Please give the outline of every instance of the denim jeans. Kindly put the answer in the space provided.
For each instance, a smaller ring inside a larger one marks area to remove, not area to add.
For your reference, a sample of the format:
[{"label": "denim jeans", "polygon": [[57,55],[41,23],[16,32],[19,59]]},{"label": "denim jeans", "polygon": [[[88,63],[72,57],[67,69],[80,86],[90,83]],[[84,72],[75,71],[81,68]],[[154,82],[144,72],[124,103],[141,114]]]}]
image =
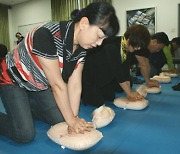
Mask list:
[{"label": "denim jeans", "polygon": [[0,86],[0,90],[1,98],[3,103],[7,114],[1,113],[0,114],[0,135],[3,135],[8,137],[17,142],[25,143],[33,140],[35,136],[35,129],[33,121],[33,118],[35,118],[43,121],[51,125],[64,121],[64,119],[60,111],[57,106],[52,92],[50,88],[46,90],[33,92],[32,91],[28,91],[23,88],[21,88],[17,85],[2,85]]}]

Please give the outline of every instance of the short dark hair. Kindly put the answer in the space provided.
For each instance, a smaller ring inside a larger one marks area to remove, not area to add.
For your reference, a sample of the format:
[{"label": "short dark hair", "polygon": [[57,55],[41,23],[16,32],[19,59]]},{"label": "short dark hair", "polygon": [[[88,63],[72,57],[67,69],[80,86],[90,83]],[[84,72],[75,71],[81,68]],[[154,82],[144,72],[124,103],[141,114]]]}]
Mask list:
[{"label": "short dark hair", "polygon": [[180,37],[176,37],[172,39],[171,42],[172,43],[176,43],[176,45],[180,46]]},{"label": "short dark hair", "polygon": [[77,17],[79,12],[80,14],[80,10],[78,9],[76,9],[72,11],[71,14],[71,18],[73,21],[76,17],[76,15]]},{"label": "short dark hair", "polygon": [[131,26],[130,26],[124,34],[124,37],[127,39],[129,39],[129,44],[133,47],[141,47],[141,49],[146,49],[148,47],[150,40],[150,34],[148,30],[145,26],[139,24],[135,24]]},{"label": "short dark hair", "polygon": [[18,31],[15,35],[16,37],[19,33],[19,35],[23,35],[19,32]]},{"label": "short dark hair", "polygon": [[76,22],[80,21],[82,17],[87,17],[91,25],[98,25],[103,31],[105,35],[109,37],[110,36],[116,35],[119,31],[120,28],[117,16],[114,8],[110,3],[104,2],[93,2],[95,3],[91,3],[86,7],[77,13],[77,15],[74,19],[74,22]]},{"label": "short dark hair", "polygon": [[151,39],[156,39],[158,43],[162,43],[167,46],[168,46],[170,42],[169,43],[169,39],[166,33],[164,32],[157,32],[159,33],[154,33],[156,34],[152,35]]},{"label": "short dark hair", "polygon": [[6,46],[4,44],[0,44],[0,58],[4,58],[6,55],[8,51]]}]

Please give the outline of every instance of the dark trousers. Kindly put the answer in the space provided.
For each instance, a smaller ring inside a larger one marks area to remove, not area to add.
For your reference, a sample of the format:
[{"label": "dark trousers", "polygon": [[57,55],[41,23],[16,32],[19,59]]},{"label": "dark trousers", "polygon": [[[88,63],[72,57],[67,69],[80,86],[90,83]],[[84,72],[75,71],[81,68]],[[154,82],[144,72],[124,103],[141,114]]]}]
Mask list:
[{"label": "dark trousers", "polygon": [[46,90],[41,91],[33,92],[28,91],[16,85],[1,85],[0,88],[0,92],[2,101],[4,105],[6,112],[6,114],[0,112],[0,135],[4,135],[17,142],[25,143],[33,140],[35,136],[35,129],[33,121],[33,118],[41,120],[51,125],[64,121],[64,119],[60,111],[57,106],[52,92],[50,88]]}]

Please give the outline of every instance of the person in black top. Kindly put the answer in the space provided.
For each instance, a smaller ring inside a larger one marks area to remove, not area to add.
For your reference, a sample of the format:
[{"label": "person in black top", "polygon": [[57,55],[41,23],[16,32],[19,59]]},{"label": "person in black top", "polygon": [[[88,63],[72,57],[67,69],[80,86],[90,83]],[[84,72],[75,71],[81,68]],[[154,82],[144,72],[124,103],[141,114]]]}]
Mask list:
[{"label": "person in black top", "polygon": [[148,46],[150,39],[150,35],[147,29],[142,25],[133,25],[125,32],[124,36],[120,37],[114,37],[104,40],[102,46],[92,49],[87,54],[85,63],[83,71],[82,84],[82,103],[97,106],[103,105],[107,101],[114,101],[115,95],[117,85],[122,87],[126,94],[129,100],[138,100],[144,98],[138,92],[131,91],[130,82],[130,76],[129,53],[138,50],[146,48]]},{"label": "person in black top", "polygon": [[[138,55],[137,52],[134,57],[132,55],[133,59],[137,59],[136,62],[137,63],[139,64],[140,68],[140,73],[137,73],[140,75],[141,73],[144,78],[148,87],[155,87],[159,86],[158,82],[154,80],[150,80],[150,77],[154,77],[152,76],[157,75],[161,72],[162,67],[167,63],[169,68],[173,68],[171,52],[170,49],[168,35],[163,32],[158,32],[151,36],[151,39],[149,44],[147,48],[143,51],[139,51]],[[148,53],[145,55],[141,53],[143,53]]]}]

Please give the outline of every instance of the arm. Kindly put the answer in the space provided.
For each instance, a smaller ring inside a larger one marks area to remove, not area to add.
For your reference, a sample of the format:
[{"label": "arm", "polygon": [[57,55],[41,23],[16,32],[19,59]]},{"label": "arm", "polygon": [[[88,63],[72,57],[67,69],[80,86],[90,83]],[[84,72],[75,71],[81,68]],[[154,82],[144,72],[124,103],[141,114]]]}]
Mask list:
[{"label": "arm", "polygon": [[126,82],[120,83],[119,84],[122,88],[128,97],[129,94],[130,95],[131,92],[130,83],[129,81],[124,81]]},{"label": "arm", "polygon": [[59,68],[58,60],[54,60],[46,59],[42,57],[38,57],[39,60],[45,74],[52,89],[53,94],[55,98],[57,105],[62,113],[64,117],[66,122],[69,123],[74,119],[74,115],[70,105],[68,95],[68,91],[66,83],[63,81]]},{"label": "arm", "polygon": [[140,66],[142,76],[143,76],[145,80],[148,87],[155,87],[153,86],[158,87],[159,85],[159,83],[158,82],[154,80],[150,80],[150,67],[148,58],[147,58],[140,56],[136,55],[136,57]]},{"label": "arm", "polygon": [[129,81],[125,81],[127,82],[119,83],[120,85],[123,89],[126,94],[128,99],[133,101],[138,100],[142,100],[140,99],[145,98],[137,92],[135,91],[131,91],[130,84],[130,82]]},{"label": "arm", "polygon": [[80,133],[84,133],[84,130],[89,130],[88,128],[89,126],[85,121],[75,117],[71,106],[69,97],[68,92],[68,87],[66,83],[63,80],[60,72],[58,59],[54,60],[48,59],[42,57],[38,57],[40,63],[47,78],[50,85],[52,89],[53,94],[58,107],[60,110],[66,122],[71,129],[77,133],[82,132]]},{"label": "arm", "polygon": [[73,72],[70,78],[69,77],[68,85],[68,89],[70,104],[73,111],[73,113],[76,117],[78,114],[79,110],[80,100],[82,88],[82,81],[81,83],[82,76],[83,64],[80,63],[78,66]]},{"label": "arm", "polygon": [[136,57],[140,66],[142,76],[143,76],[147,84],[150,80],[150,76],[149,74],[150,72],[150,68],[148,58],[136,55]]}]

